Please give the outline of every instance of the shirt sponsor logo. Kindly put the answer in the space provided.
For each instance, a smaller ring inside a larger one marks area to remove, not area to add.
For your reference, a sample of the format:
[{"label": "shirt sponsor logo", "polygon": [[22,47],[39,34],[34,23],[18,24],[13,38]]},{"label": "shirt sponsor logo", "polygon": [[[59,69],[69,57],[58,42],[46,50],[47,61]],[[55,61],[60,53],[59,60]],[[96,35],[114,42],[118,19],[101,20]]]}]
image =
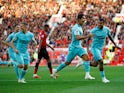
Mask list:
[{"label": "shirt sponsor logo", "polygon": [[28,44],[28,41],[24,40],[20,40],[20,43],[24,44]]}]

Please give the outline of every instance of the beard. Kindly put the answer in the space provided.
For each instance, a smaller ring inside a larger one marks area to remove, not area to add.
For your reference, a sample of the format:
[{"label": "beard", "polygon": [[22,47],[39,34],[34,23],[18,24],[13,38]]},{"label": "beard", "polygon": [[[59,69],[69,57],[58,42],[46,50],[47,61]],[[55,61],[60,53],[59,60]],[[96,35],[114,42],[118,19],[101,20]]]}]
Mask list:
[{"label": "beard", "polygon": [[103,29],[103,26],[99,26],[99,29]]}]

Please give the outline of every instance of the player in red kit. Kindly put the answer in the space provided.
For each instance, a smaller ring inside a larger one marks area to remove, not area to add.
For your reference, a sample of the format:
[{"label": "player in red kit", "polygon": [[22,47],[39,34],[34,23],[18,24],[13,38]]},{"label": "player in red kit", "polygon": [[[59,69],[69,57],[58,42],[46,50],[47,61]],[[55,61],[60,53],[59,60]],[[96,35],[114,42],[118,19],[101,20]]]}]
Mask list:
[{"label": "player in red kit", "polygon": [[55,49],[53,48],[48,44],[46,43],[47,35],[48,30],[49,32],[49,27],[46,23],[46,25],[44,25],[44,30],[41,30],[40,35],[40,42],[38,50],[38,59],[35,65],[35,67],[33,77],[35,78],[39,78],[41,77],[37,75],[38,68],[40,63],[41,59],[44,58],[47,60],[47,64],[50,72],[50,76],[52,77],[52,67],[50,58],[46,49],[46,46],[50,47],[53,51]]}]

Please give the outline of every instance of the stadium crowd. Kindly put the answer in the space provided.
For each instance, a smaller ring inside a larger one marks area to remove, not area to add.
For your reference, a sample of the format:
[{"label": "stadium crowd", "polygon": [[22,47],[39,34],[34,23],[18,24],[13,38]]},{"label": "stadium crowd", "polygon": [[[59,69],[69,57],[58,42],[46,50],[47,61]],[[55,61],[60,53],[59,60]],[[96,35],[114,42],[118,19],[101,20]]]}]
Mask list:
[{"label": "stadium crowd", "polygon": [[[29,26],[28,25],[28,30],[29,30],[35,34],[35,38],[39,43],[38,39],[39,29],[42,29],[43,25],[48,21],[53,14],[57,14],[61,6],[61,3],[63,4],[64,8],[62,15],[66,20],[67,21],[62,22],[58,22],[56,27],[50,37],[50,44],[52,44],[57,48],[66,48],[70,42],[71,40],[71,27],[75,24],[76,20],[75,19],[77,15],[77,13],[82,12],[85,16],[86,14],[87,21],[85,25],[83,27],[85,34],[89,33],[90,29],[92,29],[96,24],[96,19],[99,17],[104,17],[104,18],[106,21],[106,25],[111,28],[111,33],[114,39],[116,32],[116,28],[118,24],[112,21],[112,19],[115,15],[116,13],[120,13],[122,4],[123,4],[122,0],[117,0],[115,3],[114,0],[102,0],[107,2],[101,2],[101,0],[76,0],[68,2],[68,0],[64,0],[60,3],[56,1],[52,0],[45,2],[41,0],[24,0],[26,1],[20,0],[19,1],[13,0],[1,0],[0,3],[0,41],[3,40],[5,40],[8,35],[12,32],[15,25],[20,23],[23,22],[27,22]],[[7,47],[0,43],[0,57],[5,60],[8,60],[7,53]],[[124,30],[121,30],[120,34],[118,36],[119,41],[123,41],[124,37],[123,32]],[[83,42],[83,46],[86,46],[85,39]],[[30,47],[30,50],[34,50],[35,49],[34,47]]]}]

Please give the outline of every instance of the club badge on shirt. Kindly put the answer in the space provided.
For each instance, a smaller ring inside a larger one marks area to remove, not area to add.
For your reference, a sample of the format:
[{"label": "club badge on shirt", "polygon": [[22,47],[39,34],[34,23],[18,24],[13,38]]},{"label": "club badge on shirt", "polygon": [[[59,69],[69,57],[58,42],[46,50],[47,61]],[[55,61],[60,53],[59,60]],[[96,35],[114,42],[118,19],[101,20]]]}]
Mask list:
[{"label": "club badge on shirt", "polygon": [[41,35],[42,38],[44,38],[44,35]]}]

